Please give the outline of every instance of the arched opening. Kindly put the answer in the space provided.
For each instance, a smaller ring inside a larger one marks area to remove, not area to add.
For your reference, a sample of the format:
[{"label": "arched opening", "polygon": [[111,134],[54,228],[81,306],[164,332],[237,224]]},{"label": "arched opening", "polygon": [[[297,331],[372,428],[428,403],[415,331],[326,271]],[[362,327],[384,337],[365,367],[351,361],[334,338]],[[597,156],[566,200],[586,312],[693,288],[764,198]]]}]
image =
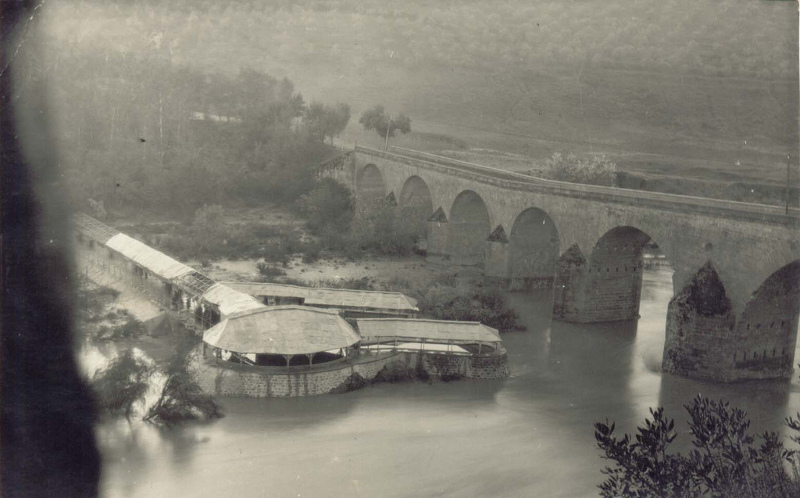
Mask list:
[{"label": "arched opening", "polygon": [[356,183],[357,203],[361,206],[372,206],[382,201],[387,196],[386,185],[382,173],[374,164],[367,164],[358,174]]},{"label": "arched opening", "polygon": [[419,176],[411,176],[404,184],[400,193],[399,204],[405,219],[411,220],[414,224],[416,233],[421,239],[425,239],[427,234],[427,221],[433,212],[433,202],[429,187]]},{"label": "arched opening", "polygon": [[646,233],[632,226],[623,226],[611,229],[599,239],[592,251],[588,266],[591,284],[587,289],[589,294],[587,313],[595,319],[590,321],[612,321],[638,319],[640,307],[643,280],[645,275],[667,282],[671,282],[673,270],[655,241]]},{"label": "arched opening", "polygon": [[800,259],[784,266],[768,277],[756,291],[737,321],[736,357],[733,365],[736,378],[761,378],[784,377],[791,375],[794,358],[800,312]]},{"label": "arched opening", "polygon": [[[554,317],[561,320],[586,323],[622,321],[639,319],[639,315],[643,278],[647,273],[648,287],[657,290],[663,286],[672,296],[672,268],[659,247],[645,232],[629,225],[611,229],[598,239],[589,257],[585,259],[579,248],[575,245],[558,258],[554,298]],[[657,303],[659,319],[663,325],[663,310],[666,306],[662,295]]]},{"label": "arched opening", "polygon": [[484,261],[485,241],[491,230],[490,218],[485,204],[479,195],[472,191],[463,191],[456,198],[451,207],[448,238],[448,252],[452,264],[468,266],[482,266]]},{"label": "arched opening", "polygon": [[551,218],[543,210],[536,208],[529,208],[522,212],[516,219],[512,227],[509,242],[508,272],[511,290],[528,290],[552,287],[559,251],[559,236],[555,225]]}]

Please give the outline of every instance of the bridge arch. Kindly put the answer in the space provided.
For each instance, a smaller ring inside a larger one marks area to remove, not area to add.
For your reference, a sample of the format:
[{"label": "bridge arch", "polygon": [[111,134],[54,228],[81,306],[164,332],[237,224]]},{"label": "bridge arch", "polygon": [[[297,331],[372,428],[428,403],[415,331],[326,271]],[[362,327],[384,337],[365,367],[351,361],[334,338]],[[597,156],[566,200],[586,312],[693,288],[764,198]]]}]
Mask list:
[{"label": "bridge arch", "polygon": [[399,205],[402,211],[404,218],[411,220],[415,225],[418,235],[425,238],[427,230],[427,220],[432,215],[434,207],[430,190],[426,182],[418,176],[415,175],[408,178],[404,183],[400,192]]},{"label": "bridge arch", "polygon": [[483,267],[486,240],[491,231],[491,222],[488,209],[482,198],[475,192],[471,190],[465,190],[457,195],[450,209],[450,214],[448,238],[448,252],[452,264],[459,265]]},{"label": "bridge arch", "polygon": [[509,236],[508,274],[510,278],[510,289],[514,290],[518,289],[551,288],[556,270],[556,264],[559,254],[559,235],[556,225],[548,214],[539,208],[531,207],[521,212],[514,221]]},{"label": "bridge arch", "polygon": [[383,200],[387,194],[386,182],[380,169],[374,164],[367,164],[358,172],[356,180],[356,187],[357,203],[362,206],[369,206],[374,205]]},{"label": "bridge arch", "polygon": [[[788,264],[771,274],[758,288],[737,321],[736,348],[734,353],[734,370],[741,370],[746,377],[757,371],[757,378],[791,376],[798,330],[798,319],[800,315],[800,259]],[[741,374],[736,378],[742,378]]]},{"label": "bridge arch", "polygon": [[564,253],[557,262],[556,285],[554,300],[554,317],[561,320],[587,323],[594,322],[607,322],[638,319],[645,255],[655,264],[673,265],[663,255],[660,248],[647,233],[633,226],[617,226],[604,233],[596,242],[589,257],[585,258],[578,247],[574,246]]},{"label": "bridge arch", "polygon": [[592,250],[588,266],[589,277],[591,284],[590,309],[595,321],[610,321],[638,319],[645,260],[645,255],[651,263],[673,266],[664,258],[662,250],[649,234],[633,226],[619,226],[609,230],[599,238]]}]

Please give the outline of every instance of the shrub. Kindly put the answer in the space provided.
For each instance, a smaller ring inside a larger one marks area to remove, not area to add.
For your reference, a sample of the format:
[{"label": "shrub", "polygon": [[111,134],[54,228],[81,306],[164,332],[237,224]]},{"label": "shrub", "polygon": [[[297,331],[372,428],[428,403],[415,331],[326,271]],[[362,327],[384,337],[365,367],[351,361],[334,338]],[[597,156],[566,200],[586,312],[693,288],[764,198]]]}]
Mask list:
[{"label": "shrub", "polygon": [[418,307],[422,315],[440,320],[478,321],[486,325],[496,328],[500,331],[518,330],[523,327],[517,323],[518,316],[514,310],[508,307],[507,299],[499,290],[492,288],[488,290],[472,286],[435,284],[418,297]]},{"label": "shrub", "polygon": [[199,248],[202,249],[215,244],[220,244],[225,237],[225,215],[223,207],[219,205],[212,205],[210,206],[203,206],[195,211],[194,218],[191,229],[195,242],[199,243]]},{"label": "shrub", "polygon": [[359,290],[372,290],[373,288],[371,280],[367,277],[358,278],[354,277],[353,278],[339,279],[325,279],[315,282],[314,286],[318,287],[342,289]]},{"label": "shrub", "polygon": [[165,380],[158,399],[155,404],[150,407],[144,420],[170,425],[190,420],[207,420],[223,417],[222,410],[210,395],[205,394],[193,378],[189,370],[189,364],[197,353],[194,341],[186,339],[176,346],[175,352],[164,370]]},{"label": "shrub", "polygon": [[282,244],[269,243],[263,248],[262,253],[265,261],[275,263],[279,263],[285,266],[290,262],[290,255]]},{"label": "shrub", "polygon": [[256,265],[260,275],[264,279],[272,279],[275,277],[285,276],[286,272],[279,268],[274,267],[265,262],[258,262]]},{"label": "shrub", "polygon": [[389,383],[406,382],[414,380],[410,370],[404,367],[393,364],[390,364],[383,367],[370,382],[375,383],[385,382]]},{"label": "shrub", "polygon": [[[755,444],[756,438],[748,432],[750,423],[744,412],[721,401],[717,403],[699,396],[685,407],[690,417],[689,426],[694,448],[688,455],[668,452],[668,447],[677,437],[673,420],[666,419],[663,409],[650,410],[652,419],[646,419],[644,427],[639,427],[635,440],[626,434],[621,439],[614,436],[615,424],[607,421],[595,423],[595,438],[604,458],[613,461],[614,465],[601,471],[608,477],[599,487],[603,497],[673,496],[678,497],[712,496],[725,497],[771,497],[800,496],[799,466],[796,452],[785,449],[776,432],[765,432],[760,437],[763,442],[759,445]],[[793,430],[800,431],[800,421],[791,418],[786,421]],[[783,468],[784,461],[793,469],[791,475]]]},{"label": "shrub", "polygon": [[353,372],[338,386],[329,392],[336,394],[346,393],[360,389],[370,384],[370,382],[365,379],[357,372]]},{"label": "shrub", "polygon": [[[99,327],[93,339],[97,341],[128,339],[138,338],[148,332],[143,322],[131,316],[128,316],[123,324],[113,327]],[[110,312],[106,317],[108,319],[126,315],[121,313]]]},{"label": "shrub", "polygon": [[308,243],[303,246],[303,257],[302,259],[303,263],[312,263],[318,261],[320,256],[321,250],[319,243],[313,242],[312,243]]},{"label": "shrub", "polygon": [[92,378],[92,384],[98,400],[99,407],[113,415],[123,414],[130,421],[134,404],[143,400],[149,386],[149,381],[154,371],[153,367],[145,360],[136,356],[132,350],[127,350],[120,353],[103,369],[98,371]]},{"label": "shrub", "polygon": [[594,156],[589,159],[583,160],[571,153],[565,157],[559,153],[554,153],[546,162],[546,168],[545,173],[548,178],[555,180],[577,183],[610,186],[616,186],[616,164],[602,156]]},{"label": "shrub", "polygon": [[352,219],[354,203],[349,189],[344,185],[330,178],[323,178],[309,194],[300,196],[296,204],[299,210],[308,218],[307,225],[315,234],[319,234],[326,230],[333,230],[340,233],[347,230]]},{"label": "shrub", "polygon": [[381,254],[394,255],[407,255],[412,253],[419,237],[416,224],[413,220],[403,216],[401,211],[394,206],[385,201],[367,209],[359,209],[354,216],[351,226],[351,240],[361,249]]}]

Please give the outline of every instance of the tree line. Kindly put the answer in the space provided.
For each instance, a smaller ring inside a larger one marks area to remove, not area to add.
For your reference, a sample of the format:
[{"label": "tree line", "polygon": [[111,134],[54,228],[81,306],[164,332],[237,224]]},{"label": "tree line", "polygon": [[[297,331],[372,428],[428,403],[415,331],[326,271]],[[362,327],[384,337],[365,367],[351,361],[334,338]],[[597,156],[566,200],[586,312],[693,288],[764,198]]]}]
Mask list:
[{"label": "tree line", "polygon": [[278,79],[255,69],[244,68],[232,76],[174,64],[163,51],[151,50],[137,56],[108,49],[71,47],[51,52],[36,71],[52,75],[55,126],[62,171],[76,210],[97,210],[98,206],[111,213],[162,211],[189,218],[200,206],[213,204],[291,202],[314,186],[313,167],[335,151],[322,143],[340,133],[350,120],[350,108],[345,102],[332,105],[319,102],[306,103],[289,79]]}]

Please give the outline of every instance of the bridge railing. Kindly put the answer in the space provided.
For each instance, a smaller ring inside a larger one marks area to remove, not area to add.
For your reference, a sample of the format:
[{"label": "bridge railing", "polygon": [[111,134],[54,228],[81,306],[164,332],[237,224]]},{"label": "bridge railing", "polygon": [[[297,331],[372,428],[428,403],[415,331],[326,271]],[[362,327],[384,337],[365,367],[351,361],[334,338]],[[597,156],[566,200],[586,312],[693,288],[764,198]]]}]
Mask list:
[{"label": "bridge railing", "polygon": [[365,154],[401,162],[409,163],[456,176],[469,178],[510,189],[597,200],[608,202],[646,206],[670,210],[677,208],[691,208],[693,213],[717,214],[782,224],[800,226],[800,209],[791,208],[787,211],[782,207],[692,196],[580,184],[546,179],[477,164],[419,151],[397,148],[402,154],[356,146],[355,151]]}]

